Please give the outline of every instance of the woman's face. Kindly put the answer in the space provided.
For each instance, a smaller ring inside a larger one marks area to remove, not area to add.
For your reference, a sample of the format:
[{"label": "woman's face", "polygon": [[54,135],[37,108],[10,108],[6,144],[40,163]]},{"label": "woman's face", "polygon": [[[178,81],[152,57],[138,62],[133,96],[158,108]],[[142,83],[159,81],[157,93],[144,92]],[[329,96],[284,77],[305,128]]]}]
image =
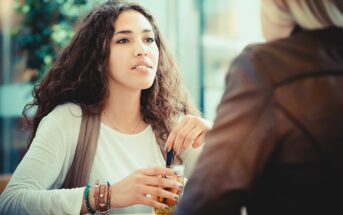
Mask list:
[{"label": "woman's face", "polygon": [[146,89],[152,86],[155,78],[159,59],[159,51],[155,39],[155,35],[151,24],[142,14],[134,10],[128,10],[121,13],[114,24],[115,31],[110,44],[109,69],[109,81],[110,87],[118,87],[136,90]]}]

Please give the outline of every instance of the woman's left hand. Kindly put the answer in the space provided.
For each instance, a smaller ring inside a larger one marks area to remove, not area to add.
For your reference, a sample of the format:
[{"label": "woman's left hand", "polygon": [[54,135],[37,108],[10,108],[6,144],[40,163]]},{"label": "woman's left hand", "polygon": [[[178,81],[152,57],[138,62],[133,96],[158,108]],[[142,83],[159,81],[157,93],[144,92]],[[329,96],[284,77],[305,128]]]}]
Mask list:
[{"label": "woman's left hand", "polygon": [[205,135],[212,127],[212,122],[208,121],[197,116],[187,115],[173,128],[166,142],[166,146],[165,147],[167,151],[173,148],[175,153],[178,155],[192,144],[193,149],[199,146],[203,143]]}]

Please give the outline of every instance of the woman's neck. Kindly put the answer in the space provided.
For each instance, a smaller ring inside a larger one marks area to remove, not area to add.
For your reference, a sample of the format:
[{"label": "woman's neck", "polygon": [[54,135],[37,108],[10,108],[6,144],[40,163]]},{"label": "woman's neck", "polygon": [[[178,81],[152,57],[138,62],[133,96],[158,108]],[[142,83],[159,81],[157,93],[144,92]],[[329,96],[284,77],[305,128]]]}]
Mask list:
[{"label": "woman's neck", "polygon": [[101,115],[101,121],[105,124],[112,128],[121,132],[130,134],[137,133],[147,126],[143,121],[142,116],[140,109],[140,102],[141,90],[135,90],[119,89],[113,90],[113,88],[110,92]]}]

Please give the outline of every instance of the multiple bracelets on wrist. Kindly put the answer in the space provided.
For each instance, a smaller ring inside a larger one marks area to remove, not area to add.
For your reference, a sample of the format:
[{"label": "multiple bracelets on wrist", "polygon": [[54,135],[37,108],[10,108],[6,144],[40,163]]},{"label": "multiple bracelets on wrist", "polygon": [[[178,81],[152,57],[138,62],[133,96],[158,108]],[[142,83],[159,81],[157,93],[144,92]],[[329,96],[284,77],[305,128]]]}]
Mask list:
[{"label": "multiple bracelets on wrist", "polygon": [[103,214],[107,214],[110,208],[111,202],[111,187],[109,181],[105,184],[100,184],[100,180],[97,180],[94,187],[94,193],[93,197],[95,202],[95,210],[92,209],[89,200],[89,193],[90,185],[88,184],[85,189],[84,196],[87,209],[88,213],[95,214],[97,210],[98,211]]}]

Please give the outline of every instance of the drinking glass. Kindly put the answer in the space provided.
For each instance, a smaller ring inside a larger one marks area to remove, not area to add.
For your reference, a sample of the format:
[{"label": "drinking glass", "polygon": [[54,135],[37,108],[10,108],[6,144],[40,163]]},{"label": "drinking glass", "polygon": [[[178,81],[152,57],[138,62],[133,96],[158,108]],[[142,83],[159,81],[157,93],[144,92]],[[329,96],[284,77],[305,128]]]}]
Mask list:
[{"label": "drinking glass", "polygon": [[[179,200],[177,201],[178,200],[169,199],[161,197],[157,197],[157,200],[160,202],[165,204],[169,206],[169,207],[165,209],[155,208],[154,210],[156,215],[172,215],[176,208],[178,201],[180,201],[182,194],[182,190],[174,188],[166,188],[166,190],[167,190],[178,195],[179,196]],[[172,165],[170,168],[177,172],[177,176],[166,176],[167,179],[172,180],[178,181],[180,184],[184,185],[184,166],[182,165]]]}]

